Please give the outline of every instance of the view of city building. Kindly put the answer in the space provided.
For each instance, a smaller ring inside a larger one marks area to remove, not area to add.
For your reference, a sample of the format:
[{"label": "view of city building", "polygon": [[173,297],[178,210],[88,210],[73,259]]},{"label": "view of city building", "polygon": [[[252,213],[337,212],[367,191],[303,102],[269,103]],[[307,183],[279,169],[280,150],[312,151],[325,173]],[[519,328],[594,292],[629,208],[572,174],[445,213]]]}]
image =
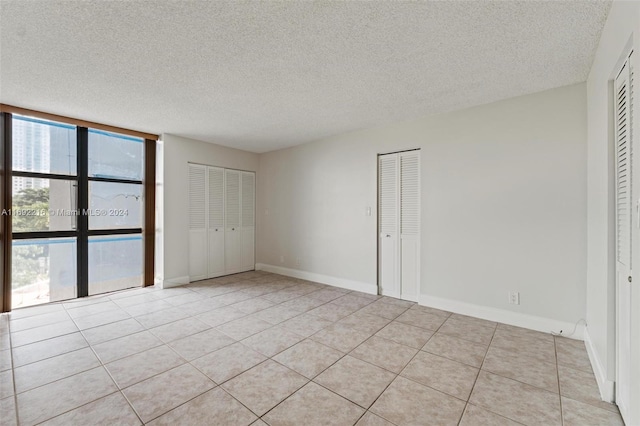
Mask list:
[{"label": "view of city building", "polygon": [[[77,131],[75,126],[23,116],[13,116],[13,136],[12,153],[13,171],[13,232],[76,231],[78,214],[87,214],[89,218],[89,229],[123,229],[142,228],[142,184],[89,181],[89,210],[98,214],[80,213],[77,206]],[[13,239],[12,268],[13,307],[18,307],[77,297],[77,237],[60,238],[52,236],[51,238],[26,239]],[[99,237],[89,237],[89,294],[96,294],[140,285],[142,278],[142,235],[134,234]],[[96,178],[141,180],[143,171],[142,140],[89,128],[88,149],[88,175]],[[30,176],[20,176],[19,172],[28,172]],[[47,175],[59,175],[55,180]]]}]

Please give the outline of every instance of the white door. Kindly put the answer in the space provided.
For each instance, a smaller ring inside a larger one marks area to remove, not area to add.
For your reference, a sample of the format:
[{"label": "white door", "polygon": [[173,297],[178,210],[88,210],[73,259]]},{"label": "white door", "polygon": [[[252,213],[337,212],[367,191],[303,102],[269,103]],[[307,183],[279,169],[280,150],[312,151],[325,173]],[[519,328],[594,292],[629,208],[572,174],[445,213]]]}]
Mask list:
[{"label": "white door", "polygon": [[615,81],[615,113],[614,117],[615,129],[616,163],[616,387],[615,392],[617,404],[624,419],[629,422],[630,405],[631,349],[630,345],[631,335],[631,257],[632,207],[631,191],[632,175],[632,137],[631,116],[633,95],[632,90],[632,74],[630,70],[630,59],[624,65]]},{"label": "white door", "polygon": [[224,275],[225,271],[225,240],[224,211],[224,178],[225,174],[224,169],[215,167],[208,167],[208,270],[208,277],[211,278]]},{"label": "white door", "polygon": [[399,230],[400,208],[398,189],[399,183],[399,158],[397,154],[379,155],[378,191],[379,205],[379,258],[378,262],[380,294],[400,298],[400,259],[399,240],[400,234]]},{"label": "white door", "polygon": [[381,294],[407,300],[418,301],[420,273],[420,171],[419,150],[379,156],[379,285]]},{"label": "white door", "polygon": [[207,278],[207,240],[206,217],[206,204],[205,197],[207,189],[206,166],[189,164],[189,250],[188,254],[189,258],[189,280],[193,281]]},{"label": "white door", "polygon": [[255,269],[255,187],[255,173],[251,172],[241,172],[241,207],[242,211],[241,216],[241,267],[243,271],[246,271]]},{"label": "white door", "polygon": [[242,267],[241,254],[241,232],[240,228],[241,222],[241,200],[240,195],[241,175],[240,171],[227,169],[225,172],[225,265],[225,272],[228,274],[240,272]]},{"label": "white door", "polygon": [[401,226],[400,235],[401,281],[401,299],[417,302],[419,292],[420,252],[419,235],[420,213],[420,170],[419,151],[399,153],[400,159],[400,200]]}]

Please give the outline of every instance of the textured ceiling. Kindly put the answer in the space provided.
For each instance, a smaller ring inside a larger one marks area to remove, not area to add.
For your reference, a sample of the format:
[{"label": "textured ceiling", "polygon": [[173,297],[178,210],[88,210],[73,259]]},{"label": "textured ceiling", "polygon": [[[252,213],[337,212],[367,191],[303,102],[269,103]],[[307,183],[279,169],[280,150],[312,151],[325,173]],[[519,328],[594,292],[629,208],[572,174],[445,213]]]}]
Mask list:
[{"label": "textured ceiling", "polygon": [[610,1],[526,1],[352,2],[128,1],[0,1],[0,102],[153,133],[171,133],[261,153],[379,124],[459,109],[586,80],[609,7]]}]

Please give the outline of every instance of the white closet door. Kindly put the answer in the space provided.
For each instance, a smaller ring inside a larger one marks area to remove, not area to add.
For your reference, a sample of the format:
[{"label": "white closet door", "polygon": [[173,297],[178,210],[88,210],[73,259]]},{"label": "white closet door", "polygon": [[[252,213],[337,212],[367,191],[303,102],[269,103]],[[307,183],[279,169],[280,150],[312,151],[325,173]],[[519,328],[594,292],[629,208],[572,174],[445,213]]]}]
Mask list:
[{"label": "white closet door", "polygon": [[400,283],[399,230],[400,211],[398,187],[399,183],[399,156],[395,154],[379,155],[379,263],[379,282],[381,294],[398,298],[400,297]]},{"label": "white closet door", "polygon": [[401,229],[400,233],[401,283],[401,299],[418,302],[420,269],[420,246],[419,242],[420,234],[420,166],[419,151],[400,153],[400,191]]},{"label": "white closet door", "polygon": [[224,275],[225,271],[225,256],[224,191],[225,187],[224,182],[225,173],[224,169],[215,167],[208,167],[208,278]]},{"label": "white closet door", "polygon": [[225,268],[225,272],[229,274],[241,271],[242,267],[241,254],[241,193],[241,172],[234,170],[225,170]]},{"label": "white closet door", "polygon": [[193,281],[207,278],[208,269],[207,266],[207,230],[206,226],[207,218],[207,207],[205,198],[207,190],[206,166],[189,164],[189,170],[188,174],[189,182],[189,257],[189,280]]},{"label": "white closet door", "polygon": [[255,202],[255,173],[251,172],[242,172],[241,175],[241,266],[243,271],[255,269]]},{"label": "white closet door", "polygon": [[616,384],[615,389],[616,401],[623,419],[627,422],[631,422],[630,413],[632,404],[631,397],[631,324],[632,317],[631,300],[631,271],[632,211],[631,189],[632,179],[632,141],[633,83],[633,74],[630,70],[630,58],[623,67],[614,84],[615,91],[614,110],[616,157]]}]

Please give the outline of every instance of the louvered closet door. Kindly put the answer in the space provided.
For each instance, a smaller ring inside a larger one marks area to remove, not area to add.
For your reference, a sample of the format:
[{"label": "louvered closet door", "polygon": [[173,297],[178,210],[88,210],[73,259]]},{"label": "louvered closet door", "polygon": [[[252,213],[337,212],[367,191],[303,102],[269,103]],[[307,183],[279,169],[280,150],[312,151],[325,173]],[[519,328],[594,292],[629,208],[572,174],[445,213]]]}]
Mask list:
[{"label": "louvered closet door", "polygon": [[400,207],[399,198],[399,156],[395,154],[379,155],[378,189],[379,193],[379,278],[380,294],[400,298],[400,275],[399,234]]},{"label": "louvered closet door", "polygon": [[400,154],[400,229],[401,289],[401,299],[418,302],[419,287],[420,265],[420,247],[419,243],[420,217],[420,165],[419,150]]},{"label": "louvered closet door", "polygon": [[206,278],[208,273],[207,262],[207,230],[206,226],[207,218],[207,207],[206,203],[207,181],[206,177],[207,173],[206,166],[189,164],[188,179],[189,195],[189,280],[193,281]]},{"label": "louvered closet door", "polygon": [[617,238],[616,242],[617,260],[621,265],[630,266],[631,256],[631,241],[630,237],[631,221],[631,170],[630,109],[628,67],[626,63],[616,82],[616,153],[617,157],[616,166],[616,228]]},{"label": "louvered closet door", "polygon": [[241,250],[241,193],[241,172],[234,170],[225,170],[225,269],[225,273],[229,274],[242,271]]},{"label": "louvered closet door", "polygon": [[225,173],[224,169],[215,167],[208,167],[208,270],[208,274],[209,278],[220,276],[225,274],[225,234],[224,217],[225,213],[224,208],[224,181]]},{"label": "louvered closet door", "polygon": [[242,270],[246,271],[255,269],[255,177],[255,173],[249,172],[242,172],[241,177],[241,264]]},{"label": "louvered closet door", "polygon": [[632,212],[632,139],[633,131],[632,126],[633,106],[633,75],[630,57],[623,67],[615,82],[615,111],[616,181],[616,332],[616,402],[625,421],[630,423],[629,413],[630,409],[631,347],[631,285],[629,281],[632,275],[631,270]]}]

